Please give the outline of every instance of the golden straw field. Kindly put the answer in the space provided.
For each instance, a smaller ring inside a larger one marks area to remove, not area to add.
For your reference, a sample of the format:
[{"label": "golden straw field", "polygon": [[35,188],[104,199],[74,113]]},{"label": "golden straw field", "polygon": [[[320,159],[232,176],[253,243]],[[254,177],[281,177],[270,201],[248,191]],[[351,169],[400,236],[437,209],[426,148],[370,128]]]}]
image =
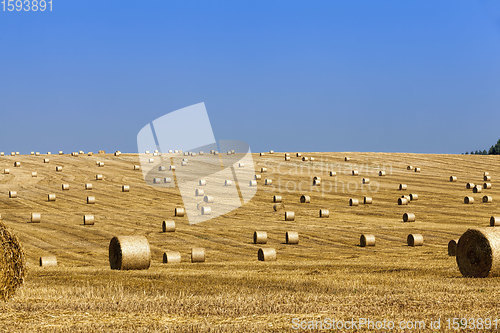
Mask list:
[{"label": "golden straw field", "polygon": [[[6,331],[197,331],[230,332],[293,331],[292,318],[308,321],[322,318],[421,321],[441,320],[443,331],[454,331],[446,327],[447,318],[500,318],[500,281],[498,277],[480,279],[462,278],[454,258],[447,255],[448,240],[457,239],[470,227],[487,227],[491,216],[500,214],[500,156],[437,155],[392,153],[302,153],[315,161],[303,161],[292,152],[290,161],[285,161],[284,153],[253,155],[257,175],[265,167],[256,196],[248,203],[230,213],[196,225],[189,225],[186,217],[174,217],[174,207],[182,207],[183,201],[177,188],[154,188],[144,183],[141,170],[133,170],[140,160],[136,154],[123,154],[119,157],[108,154],[80,155],[0,156],[0,214],[5,225],[20,239],[26,253],[28,271],[25,281],[10,301],[0,303],[0,327]],[[152,263],[148,271],[111,271],[108,259],[109,242],[114,235],[146,235],[151,247]],[[465,186],[467,182],[482,184],[484,171],[490,172],[492,188],[476,194]],[[273,262],[257,261],[257,252],[260,247],[276,248],[277,260]],[[166,250],[181,251],[182,264],[164,264],[161,257]],[[205,263],[190,263],[191,247],[206,248]],[[424,235],[424,246],[410,248],[405,241],[410,233]],[[375,247],[358,247],[361,234],[373,234],[377,238]],[[39,267],[39,257],[55,254],[58,267]],[[285,244],[286,231],[298,231],[300,239],[298,246]],[[253,244],[253,232],[267,230],[267,245]],[[162,220],[176,220],[176,232],[162,233]],[[418,194],[418,199],[400,207],[397,202],[402,194]],[[273,211],[273,195],[282,195],[284,209]],[[83,225],[84,214],[95,215],[95,225]],[[415,213],[416,222],[403,223],[403,213]],[[28,223],[32,212],[41,213],[41,223]],[[295,212],[295,221],[284,221],[284,210]],[[329,218],[319,218],[319,209],[329,209]],[[311,203],[299,203],[302,194],[311,196]],[[474,204],[464,205],[464,196],[474,196]],[[359,206],[349,207],[349,198],[359,198]],[[483,194],[493,196],[493,203],[482,203]],[[373,204],[363,205],[363,196],[373,197]],[[321,186],[312,186],[314,176],[321,177]],[[87,196],[95,196],[96,204],[86,203]],[[419,173],[407,169],[407,165],[422,168]],[[47,201],[49,192],[57,195],[56,201]],[[84,183],[93,183],[93,190],[85,190]],[[130,192],[121,192],[122,185],[130,185]],[[17,191],[17,198],[9,198],[8,191]],[[272,185],[264,185],[265,178],[274,180]],[[62,191],[62,183],[71,185],[69,190]],[[386,176],[378,177],[379,170],[386,170]],[[103,180],[95,180],[95,174],[103,174]],[[457,182],[449,182],[449,176],[457,176]],[[362,184],[362,178],[370,178],[370,184]],[[399,190],[399,184],[407,184],[407,190]],[[97,167],[96,161],[104,161],[104,167]],[[351,176],[352,169],[359,170],[359,175]],[[63,166],[62,172],[56,172],[56,166]],[[16,161],[22,162],[20,167],[13,167]],[[1,174],[7,167],[11,174]],[[329,177],[330,170],[338,174]]]}]

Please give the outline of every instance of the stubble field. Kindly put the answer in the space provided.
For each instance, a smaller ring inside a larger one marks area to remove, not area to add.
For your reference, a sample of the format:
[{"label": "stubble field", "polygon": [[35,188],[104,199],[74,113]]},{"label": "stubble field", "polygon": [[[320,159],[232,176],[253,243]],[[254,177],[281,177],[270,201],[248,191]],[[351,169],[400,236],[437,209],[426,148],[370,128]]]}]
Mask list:
[{"label": "stubble field", "polygon": [[[135,154],[80,156],[0,156],[0,170],[10,168],[10,174],[0,174],[0,211],[3,221],[19,238],[26,252],[28,271],[26,280],[11,300],[0,304],[0,327],[6,331],[210,331],[239,332],[292,330],[298,321],[328,319],[347,320],[365,318],[374,321],[392,320],[396,323],[395,332],[400,322],[425,321],[426,326],[416,330],[429,331],[431,321],[441,320],[441,331],[454,331],[447,327],[447,318],[499,319],[499,278],[471,279],[461,277],[454,257],[447,256],[447,241],[457,238],[470,227],[488,227],[490,216],[500,215],[500,157],[494,156],[438,155],[371,153],[303,153],[316,160],[304,162],[293,154],[290,161],[285,161],[282,153],[253,155],[257,175],[262,167],[269,168],[259,181],[257,193],[250,202],[229,213],[195,225],[189,225],[187,218],[173,217],[174,208],[183,206],[182,198],[177,188],[155,188],[145,184],[141,172],[132,169],[139,159]],[[109,268],[108,245],[113,235],[146,235],[151,246],[152,266],[146,271],[114,271]],[[258,245],[252,244],[254,230],[268,231],[268,246],[277,249],[277,262],[257,262]],[[467,182],[482,184],[484,170],[492,176],[492,188],[476,194],[464,187]],[[296,213],[296,221],[284,222],[284,210],[273,211],[272,195],[282,195],[285,209]],[[183,263],[162,264],[162,253],[167,250],[181,251]],[[206,263],[189,263],[191,247],[205,247]],[[375,234],[377,246],[364,248],[358,246],[360,234]],[[405,240],[410,233],[423,234],[424,246],[408,247]],[[58,267],[39,267],[38,258],[47,255],[57,255]],[[285,245],[285,231],[298,231],[301,238],[298,245]],[[174,233],[161,233],[161,221],[174,218],[177,227]],[[408,193],[418,194],[418,200],[398,207],[397,198]],[[81,221],[84,214],[95,214],[95,226],[85,226]],[[32,211],[42,213],[41,224],[28,223]],[[404,212],[416,213],[416,222],[402,223]],[[475,204],[465,206],[463,199],[467,194],[475,197]],[[311,195],[311,204],[302,204],[299,200],[301,194]],[[319,218],[319,209],[330,209],[330,218]],[[481,197],[487,194],[494,198],[493,203],[481,203]],[[96,205],[86,205],[87,194],[96,197]],[[373,205],[363,205],[363,196],[373,196]],[[348,198],[359,198],[360,206],[350,207]],[[322,178],[321,186],[311,186],[314,175]],[[57,193],[56,202],[47,202],[47,193]],[[407,170],[407,165],[421,168],[420,174]],[[61,183],[70,183],[70,191],[61,191]],[[18,191],[18,198],[9,198],[8,190]],[[130,193],[120,192],[123,184],[130,185]],[[273,179],[273,185],[264,186],[264,178]],[[406,191],[397,190],[400,183],[409,185]],[[91,191],[83,189],[86,182],[94,184]],[[362,184],[362,177],[370,177],[370,185]],[[359,176],[351,176],[351,169],[359,169]],[[103,174],[105,180],[95,181],[97,173]],[[458,176],[458,182],[448,182],[451,175]],[[55,172],[55,165],[63,166],[63,172]],[[105,167],[97,167],[95,161],[104,161]],[[21,161],[21,168],[13,167],[14,161]],[[386,176],[378,177],[379,170],[386,170]],[[336,177],[329,177],[329,171],[337,171]],[[37,178],[31,177],[31,171],[37,171]],[[50,163],[43,163],[43,158],[50,158]],[[367,331],[366,327],[351,331]]]}]

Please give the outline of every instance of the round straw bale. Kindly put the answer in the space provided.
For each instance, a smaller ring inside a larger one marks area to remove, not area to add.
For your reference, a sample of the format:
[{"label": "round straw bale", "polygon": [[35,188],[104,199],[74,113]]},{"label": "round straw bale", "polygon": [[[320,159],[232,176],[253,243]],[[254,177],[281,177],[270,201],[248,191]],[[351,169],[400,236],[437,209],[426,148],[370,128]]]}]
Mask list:
[{"label": "round straw bale", "polygon": [[351,158],[346,156],[345,158],[344,156],[344,161],[350,161]]},{"label": "round straw bale", "polygon": [[253,243],[256,244],[266,244],[267,242],[267,232],[265,231],[255,231],[253,235]]},{"label": "round straw bale", "polygon": [[284,156],[286,157],[290,157],[290,153],[285,153]]},{"label": "round straw bale", "polygon": [[407,184],[399,184],[399,190],[406,190],[407,188]]},{"label": "round straw bale", "polygon": [[120,156],[121,155],[121,151],[115,151],[114,156]]},{"label": "round straw bale", "polygon": [[30,154],[31,155],[35,155],[35,152],[31,151]]},{"label": "round straw bale", "polygon": [[484,183],[483,185],[483,189],[490,189],[492,188],[492,184],[490,183]]},{"label": "round straw bale", "polygon": [[176,229],[175,222],[176,221],[170,220],[164,220],[162,223],[162,231],[165,232],[175,232],[175,227]]},{"label": "round straw bale", "polygon": [[14,167],[20,167],[21,166],[21,162],[14,162]]},{"label": "round straw bale", "polygon": [[261,169],[261,173],[263,173],[267,172],[267,168],[263,167]]},{"label": "round straw bale", "polygon": [[56,194],[48,194],[48,201],[51,202],[56,201]]},{"label": "round straw bale", "polygon": [[274,195],[276,196],[273,196],[273,201],[274,203],[278,203],[282,202],[282,196],[278,195]]},{"label": "round straw bale", "polygon": [[486,181],[491,181],[491,176],[487,175],[483,177],[483,180]]},{"label": "round straw bale", "polygon": [[302,161],[307,161],[310,159],[308,157],[304,156],[302,157]]},{"label": "round straw bale", "polygon": [[423,236],[420,234],[409,234],[407,237],[407,242],[408,246],[414,247],[417,246],[422,246],[424,242]]},{"label": "round straw bale", "polygon": [[314,157],[310,157],[310,161],[314,161],[316,159]]},{"label": "round straw bale", "polygon": [[411,200],[409,195],[402,195],[401,198],[403,198],[409,201]]},{"label": "round straw bale", "polygon": [[86,183],[85,185],[85,189],[88,190],[92,190],[93,186],[91,183]]},{"label": "round straw bale", "polygon": [[39,258],[39,264],[42,268],[43,267],[57,266],[57,258],[54,256],[45,256]]},{"label": "round straw bale", "polygon": [[276,211],[280,210],[284,208],[284,205],[281,203],[277,203],[279,204],[274,204],[273,207],[274,211]]},{"label": "round straw bale", "polygon": [[410,193],[409,196],[410,200],[413,201],[417,201],[418,199],[418,195],[416,194]]},{"label": "round straw bale", "polygon": [[214,201],[214,197],[209,195],[205,195],[204,198],[204,202],[209,203],[213,203]]},{"label": "round straw bale", "polygon": [[496,226],[500,226],[500,216],[491,216],[490,221],[490,226],[492,227]]},{"label": "round straw bale", "polygon": [[196,188],[195,191],[195,196],[204,196],[205,194],[203,189]]},{"label": "round straw bale", "polygon": [[63,168],[62,166],[56,166],[55,170],[57,171],[55,172],[61,172]]},{"label": "round straw bale", "polygon": [[366,204],[372,204],[372,197],[370,197],[364,196],[363,203]]},{"label": "round straw bale", "polygon": [[290,156],[285,156],[285,161],[290,161],[291,160]]},{"label": "round straw bale", "polygon": [[9,191],[9,198],[17,198],[17,191]]},{"label": "round straw bale", "polygon": [[408,205],[409,201],[405,198],[398,198],[398,205]]},{"label": "round straw bale", "polygon": [[200,185],[198,186],[206,186],[207,183],[205,179],[200,179],[198,184]]},{"label": "round straw bale", "polygon": [[35,171],[31,173],[32,178],[33,177],[37,177],[37,172]]},{"label": "round straw bale", "polygon": [[352,206],[358,206],[359,204],[359,200],[355,198],[350,198],[349,201],[349,205]]},{"label": "round straw bale", "polygon": [[404,213],[403,216],[403,222],[415,222],[416,218],[414,213]]},{"label": "round straw bale", "polygon": [[320,186],[321,184],[321,180],[319,179],[314,179],[313,182],[313,186]]},{"label": "round straw bale", "polygon": [[104,167],[105,163],[104,165],[104,162],[99,162],[98,165],[98,167]]},{"label": "round straw bale", "polygon": [[164,166],[159,166],[158,169],[158,171],[166,171],[166,167]]},{"label": "round straw bale", "polygon": [[455,176],[450,176],[449,181],[451,182],[455,182],[459,179]]},{"label": "round straw bale", "polygon": [[470,183],[470,182],[466,184],[466,188],[468,189],[472,189],[475,185],[474,183]]},{"label": "round straw bale", "polygon": [[482,186],[480,185],[475,185],[473,189],[473,193],[481,193],[482,191]]},{"label": "round straw bale", "polygon": [[294,231],[287,231],[285,237],[286,244],[298,244],[299,242],[299,236],[298,232]]},{"label": "round straw bale", "polygon": [[212,211],[211,212],[211,207],[207,206],[203,206],[202,208],[201,206],[201,211],[202,215],[210,215]]},{"label": "round straw bale", "polygon": [[232,180],[230,180],[226,179],[224,185],[227,186],[231,186],[232,184]]},{"label": "round straw bale", "polygon": [[352,170],[351,173],[354,177],[355,176],[359,175],[359,171],[357,170]]},{"label": "round straw bale", "polygon": [[15,152],[11,152],[11,156],[15,156],[17,154]]},{"label": "round straw bale", "polygon": [[164,177],[163,180],[164,183],[171,183],[172,181],[173,180],[169,177]]},{"label": "round straw bale", "polygon": [[464,197],[464,203],[467,204],[473,204],[474,202],[474,198],[469,196],[465,196],[467,197]]},{"label": "round straw bale", "polygon": [[95,221],[95,219],[94,215],[87,214],[83,216],[83,221],[84,225],[94,225]]},{"label": "round straw bale", "polygon": [[151,158],[147,161],[150,163],[154,163],[154,159],[152,158]]},{"label": "round straw bale", "polygon": [[296,157],[300,157],[303,155],[300,153],[296,153]]},{"label": "round straw bale", "polygon": [[414,172],[419,173],[421,172],[421,168],[420,167],[416,167],[414,170]]},{"label": "round straw bale", "polygon": [[407,170],[412,170],[415,168],[411,165],[408,165],[407,168]]},{"label": "round straw bale", "polygon": [[301,195],[300,200],[301,203],[310,203],[311,199],[310,196],[306,195]]},{"label": "round straw bale", "polygon": [[109,247],[109,261],[111,269],[116,270],[136,270],[147,269],[150,267],[151,259],[150,247],[147,238],[144,236],[132,235],[134,236],[116,236],[111,239]]},{"label": "round straw bale", "polygon": [[94,196],[87,196],[87,204],[95,204],[95,200],[96,201]]},{"label": "round straw bale", "polygon": [[45,163],[49,163],[51,161],[47,158],[46,158],[42,161]]},{"label": "round straw bale", "polygon": [[103,175],[101,174],[96,174],[95,179],[98,180],[103,180]]},{"label": "round straw bale", "polygon": [[336,176],[336,172],[334,171],[330,171],[329,174],[331,176]]},{"label": "round straw bale", "polygon": [[174,215],[178,217],[183,217],[185,214],[185,209],[180,207],[176,207],[174,211]]},{"label": "round straw bale", "polygon": [[130,190],[130,186],[128,185],[122,185],[122,192],[129,192]]},{"label": "round straw bale", "polygon": [[205,262],[205,249],[203,248],[192,248],[191,251],[191,261],[192,263],[196,263]]},{"label": "round straw bale", "polygon": [[360,238],[360,246],[363,247],[371,246],[375,246],[375,236],[366,234],[368,235],[363,234]]},{"label": "round straw bale", "polygon": [[62,184],[61,187],[63,191],[68,190],[70,189],[70,185],[68,184]]},{"label": "round straw bale", "polygon": [[59,150],[61,151],[58,151],[59,156],[60,155],[63,155],[63,151]]},{"label": "round straw bale", "polygon": [[364,183],[362,184],[369,184],[370,183],[370,179],[368,178],[363,178],[362,182]]},{"label": "round straw bale", "polygon": [[5,153],[4,152],[0,152],[0,156],[5,156]]},{"label": "round straw bale", "polygon": [[491,203],[493,200],[492,196],[483,196],[482,200],[484,204],[485,203]]},{"label": "round straw bale", "polygon": [[257,173],[254,177],[255,180],[261,180],[261,175],[257,175]]},{"label": "round straw bale", "polygon": [[322,218],[328,218],[329,216],[329,210],[327,209],[320,209],[319,212],[319,217]]},{"label": "round straw bale", "polygon": [[270,150],[269,153],[270,154],[274,154],[274,150]]},{"label": "round straw bale", "polygon": [[265,179],[265,185],[272,185],[272,179]]},{"label": "round straw bale", "polygon": [[250,180],[249,182],[249,186],[252,187],[256,187],[257,185],[257,181],[255,180]]},{"label": "round straw bale", "polygon": [[5,174],[10,174],[10,170],[8,169],[4,169],[3,172]]},{"label": "round straw bale", "polygon": [[484,228],[480,229],[468,229],[460,238],[457,247],[456,258],[459,269],[463,276],[468,277],[477,277],[500,276],[500,229],[496,228]]},{"label": "round straw bale", "polygon": [[181,261],[181,256],[180,252],[176,251],[167,251],[163,253],[163,263],[180,263]]},{"label": "round straw bale", "polygon": [[386,176],[386,172],[381,170],[380,172],[379,170],[379,176]]},{"label": "round straw bale", "polygon": [[276,261],[276,250],[273,248],[260,248],[258,251],[258,260],[261,261]]},{"label": "round straw bale", "polygon": [[23,249],[17,237],[9,231],[3,223],[0,223],[0,253],[3,253],[0,256],[0,300],[8,300],[15,292],[18,287],[23,283],[26,269],[25,254]]},{"label": "round straw bale", "polygon": [[265,153],[264,152],[260,152],[260,156],[265,156]]},{"label": "round straw bale", "polygon": [[139,170],[142,168],[138,165],[134,165],[133,168],[133,170]]},{"label": "round straw bale", "polygon": [[458,239],[453,239],[448,242],[448,255],[451,256],[456,256],[456,251],[457,247]]},{"label": "round straw bale", "polygon": [[41,213],[31,213],[31,223],[40,223],[41,221]]},{"label": "round straw bale", "polygon": [[294,221],[295,219],[295,213],[292,211],[285,211],[285,221]]}]

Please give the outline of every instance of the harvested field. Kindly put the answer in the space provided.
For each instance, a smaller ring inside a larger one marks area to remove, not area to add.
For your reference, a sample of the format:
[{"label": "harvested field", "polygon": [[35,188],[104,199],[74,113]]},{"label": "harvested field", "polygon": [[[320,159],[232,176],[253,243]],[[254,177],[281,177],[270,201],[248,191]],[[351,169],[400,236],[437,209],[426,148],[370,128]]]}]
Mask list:
[{"label": "harvested field", "polygon": [[[50,155],[50,163],[43,163],[44,155],[0,156],[0,170],[10,168],[10,174],[0,174],[0,212],[3,222],[19,239],[26,255],[27,271],[25,280],[9,302],[0,303],[0,320],[4,329],[14,331],[99,331],[103,330],[132,331],[214,331],[238,332],[291,330],[293,317],[308,320],[323,318],[349,319],[363,317],[375,320],[431,320],[457,317],[476,318],[498,318],[499,277],[464,278],[457,267],[456,258],[448,255],[448,241],[459,238],[468,229],[489,226],[491,216],[500,215],[500,158],[496,156],[350,153],[303,153],[315,161],[303,161],[292,152],[289,162],[280,154],[253,154],[256,174],[264,167],[272,184],[264,186],[264,179],[258,180],[257,194],[252,200],[234,211],[199,224],[189,225],[187,216],[174,216],[174,208],[184,207],[178,188],[148,186],[134,166],[140,164],[137,154],[87,156]],[[147,237],[151,253],[151,268],[139,271],[110,270],[108,255],[110,240],[114,235],[142,235]],[[266,248],[275,248],[277,261],[257,261],[258,244],[253,244],[252,236],[255,230],[267,231]],[[398,206],[399,184],[406,184],[419,198],[408,205]],[[491,175],[492,187],[477,194],[465,188],[465,181],[482,184],[484,170]],[[284,210],[274,210],[271,198],[278,194],[286,211],[295,212],[295,221],[284,221]],[[179,251],[183,260],[175,265],[163,264],[163,254],[169,251]],[[422,246],[411,247],[406,244],[408,234],[423,234],[426,240]],[[206,262],[191,263],[191,248],[205,248]],[[376,247],[358,247],[361,234],[376,236]],[[293,245],[285,244],[285,233],[291,230],[300,233],[300,243]],[[349,206],[349,198],[360,198],[373,197],[372,205]],[[175,220],[175,232],[164,234],[159,226],[165,220]],[[57,257],[57,266],[40,267],[39,257]],[[89,227],[82,223],[82,215],[94,215],[98,223]],[[85,204],[89,192],[84,185],[93,182],[90,193],[98,199],[94,205]],[[401,217],[409,210],[418,217],[414,223],[404,223]],[[28,223],[32,212],[41,213],[41,223]],[[319,209],[329,209],[330,218],[319,218]],[[464,205],[464,196],[475,197],[474,205]],[[311,180],[315,176],[322,177],[321,186],[313,186]],[[310,204],[300,203],[300,195],[311,196]],[[119,189],[126,183],[134,190],[124,194]],[[47,193],[56,193],[57,201],[47,202]],[[406,171],[408,164],[421,168],[421,172]],[[9,200],[8,191],[17,191],[18,198]],[[483,195],[491,196],[494,201],[482,204]],[[69,184],[71,190],[62,192],[61,183]],[[371,178],[370,184],[361,184],[361,178]],[[459,181],[450,183],[450,175],[456,176]],[[13,168],[14,159],[20,162],[20,167]],[[106,165],[102,168],[96,165],[97,159]],[[386,173],[384,177],[377,177],[382,168]],[[361,177],[351,176],[355,168]],[[102,180],[95,181],[98,173],[103,175]],[[336,171],[336,177],[329,177],[330,171]],[[55,165],[63,167],[56,173]],[[30,176],[36,169],[37,177]]]}]

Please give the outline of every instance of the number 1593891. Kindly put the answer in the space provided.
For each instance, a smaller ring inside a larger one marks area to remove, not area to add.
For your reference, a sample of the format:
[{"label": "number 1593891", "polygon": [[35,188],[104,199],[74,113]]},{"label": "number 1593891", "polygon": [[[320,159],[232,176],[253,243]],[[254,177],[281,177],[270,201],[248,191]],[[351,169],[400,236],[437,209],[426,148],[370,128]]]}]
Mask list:
[{"label": "number 1593891", "polygon": [[4,12],[52,12],[53,6],[53,0],[0,0],[0,9]]}]

